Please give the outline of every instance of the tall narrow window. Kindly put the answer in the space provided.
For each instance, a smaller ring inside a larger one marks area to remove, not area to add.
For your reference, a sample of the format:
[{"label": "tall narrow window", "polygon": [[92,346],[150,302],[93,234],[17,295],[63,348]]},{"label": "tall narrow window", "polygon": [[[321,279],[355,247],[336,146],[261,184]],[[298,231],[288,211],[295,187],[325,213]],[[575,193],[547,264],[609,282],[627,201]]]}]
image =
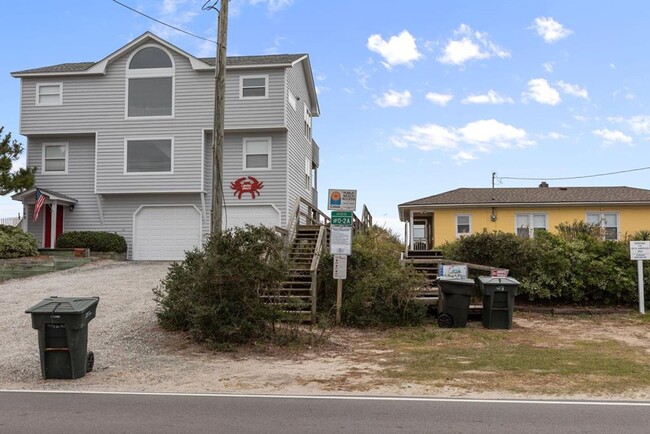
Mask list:
[{"label": "tall narrow window", "polygon": [[304,131],[305,137],[309,140],[313,139],[312,138],[312,118],[311,113],[306,104],[304,107]]},{"label": "tall narrow window", "polygon": [[62,83],[41,83],[36,85],[36,105],[62,105],[62,90],[63,86]]},{"label": "tall narrow window", "polygon": [[268,98],[268,76],[264,75],[259,76],[240,76],[240,99],[261,99]]},{"label": "tall narrow window", "polygon": [[174,66],[170,56],[160,48],[153,46],[146,46],[134,54],[128,63],[127,78],[128,95],[127,100],[127,117],[173,117]]},{"label": "tall narrow window", "polygon": [[244,169],[271,169],[271,138],[244,138]]},{"label": "tall narrow window", "polygon": [[311,181],[312,173],[312,166],[310,158],[306,157],[305,158],[305,190],[309,192],[311,192],[312,184],[312,179]]},{"label": "tall narrow window", "polygon": [[463,236],[469,235],[471,232],[471,219],[470,215],[456,215],[456,237],[459,238]]},{"label": "tall narrow window", "polygon": [[51,143],[49,144],[43,144],[43,149],[42,172],[45,174],[63,174],[67,173],[68,149],[68,143]]}]

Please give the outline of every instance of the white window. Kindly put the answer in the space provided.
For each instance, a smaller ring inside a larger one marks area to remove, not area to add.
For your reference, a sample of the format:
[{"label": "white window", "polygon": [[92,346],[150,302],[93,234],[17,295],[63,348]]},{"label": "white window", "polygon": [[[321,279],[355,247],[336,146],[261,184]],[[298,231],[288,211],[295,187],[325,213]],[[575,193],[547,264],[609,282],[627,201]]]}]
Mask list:
[{"label": "white window", "polygon": [[44,143],[43,146],[42,171],[43,174],[66,174],[68,169],[68,143]]},{"label": "white window", "polygon": [[593,224],[603,229],[604,238],[608,240],[617,240],[619,232],[619,217],[617,213],[611,212],[594,212],[586,214],[586,223]]},{"label": "white window", "polygon": [[313,139],[312,138],[312,118],[311,113],[306,104],[304,107],[304,131],[305,137],[309,140]]},{"label": "white window", "polygon": [[519,237],[526,238],[534,238],[536,232],[541,231],[548,231],[547,222],[547,214],[534,213],[532,214],[516,214],[516,228],[516,233]]},{"label": "white window", "polygon": [[243,149],[244,147],[244,169],[271,169],[271,138],[244,138]]},{"label": "white window", "polygon": [[127,91],[126,118],[157,117],[173,117],[174,113],[174,65],[170,55],[161,48],[154,46],[145,46],[133,54],[128,62],[127,77]]},{"label": "white window", "polygon": [[252,75],[250,76],[240,76],[240,99],[264,99],[268,98],[268,75]]},{"label": "white window", "polygon": [[36,85],[36,105],[62,105],[62,83],[41,83]]},{"label": "white window", "polygon": [[297,99],[295,95],[290,91],[288,91],[288,99],[289,103],[295,112],[297,109]]},{"label": "white window", "polygon": [[173,140],[168,138],[154,138],[150,139],[127,139],[126,144],[125,173],[172,173],[173,161]]},{"label": "white window", "polygon": [[312,183],[312,166],[310,158],[306,157],[305,158],[305,190],[311,193]]},{"label": "white window", "polygon": [[456,238],[459,238],[463,236],[469,235],[471,232],[471,215],[456,215]]}]

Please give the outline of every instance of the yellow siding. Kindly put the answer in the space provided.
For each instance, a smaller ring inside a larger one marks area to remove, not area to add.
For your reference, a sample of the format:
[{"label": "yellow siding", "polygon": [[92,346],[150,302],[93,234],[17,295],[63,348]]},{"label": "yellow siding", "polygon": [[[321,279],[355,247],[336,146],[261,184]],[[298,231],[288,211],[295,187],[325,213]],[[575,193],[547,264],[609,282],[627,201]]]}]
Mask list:
[{"label": "yellow siding", "polygon": [[650,206],[641,206],[629,207],[591,207],[531,208],[495,208],[496,221],[491,221],[491,208],[473,208],[465,209],[461,208],[437,210],[433,213],[434,245],[438,246],[447,241],[452,241],[456,239],[456,215],[469,215],[471,223],[471,232],[492,231],[499,231],[515,233],[515,215],[528,213],[547,214],[547,222],[549,231],[554,232],[557,225],[566,222],[572,223],[575,219],[585,221],[587,212],[618,213],[619,217],[619,238],[623,238],[627,235],[631,235],[640,230],[650,230]]}]

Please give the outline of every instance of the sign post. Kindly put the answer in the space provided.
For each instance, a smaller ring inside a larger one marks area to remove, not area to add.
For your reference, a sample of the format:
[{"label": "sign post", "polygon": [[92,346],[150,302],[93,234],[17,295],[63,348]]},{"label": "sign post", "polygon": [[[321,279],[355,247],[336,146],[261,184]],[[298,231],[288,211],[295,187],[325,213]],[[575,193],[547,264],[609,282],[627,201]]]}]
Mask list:
[{"label": "sign post", "polygon": [[643,261],[650,259],[650,241],[630,241],[630,256],[632,260],[637,260],[638,285],[639,295],[639,310],[641,314],[645,314],[644,288]]},{"label": "sign post", "polygon": [[336,324],[340,326],[341,318],[342,297],[343,287],[343,281],[347,276],[347,256],[351,255],[351,251],[353,230],[353,213],[356,209],[356,190],[328,189],[328,210],[332,211],[330,225],[330,252],[333,256],[333,278],[337,280],[336,320]]}]

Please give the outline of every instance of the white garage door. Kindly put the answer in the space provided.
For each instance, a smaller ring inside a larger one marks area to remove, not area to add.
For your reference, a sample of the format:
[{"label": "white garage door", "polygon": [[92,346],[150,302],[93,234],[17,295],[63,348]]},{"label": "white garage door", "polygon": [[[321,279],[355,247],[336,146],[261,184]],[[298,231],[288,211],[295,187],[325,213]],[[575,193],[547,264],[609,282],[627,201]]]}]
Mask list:
[{"label": "white garage door", "polygon": [[201,245],[201,216],[199,210],[192,206],[144,206],[136,212],[134,222],[133,251],[132,260],[181,260],[185,257],[184,252]]},{"label": "white garage door", "polygon": [[229,206],[224,211],[224,225],[229,229],[235,227],[242,227],[246,224],[255,225],[263,225],[272,228],[280,225],[280,218],[279,211],[271,205],[254,205],[252,206]]}]

